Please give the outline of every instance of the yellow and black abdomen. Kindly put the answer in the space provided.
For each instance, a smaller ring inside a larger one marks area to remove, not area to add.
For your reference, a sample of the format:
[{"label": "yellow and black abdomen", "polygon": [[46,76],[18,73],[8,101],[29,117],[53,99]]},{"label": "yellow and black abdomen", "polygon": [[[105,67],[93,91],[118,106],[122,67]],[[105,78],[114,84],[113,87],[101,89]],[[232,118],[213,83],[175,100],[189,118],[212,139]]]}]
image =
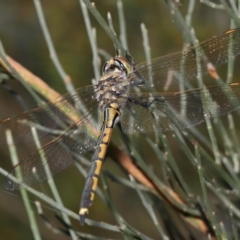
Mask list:
[{"label": "yellow and black abdomen", "polygon": [[89,211],[89,207],[91,206],[94,199],[95,193],[97,186],[99,176],[104,159],[106,154],[107,148],[111,138],[112,134],[113,128],[118,118],[119,114],[119,109],[118,104],[111,103],[109,107],[104,110],[103,115],[103,122],[100,135],[97,143],[96,150],[93,156],[89,169],[81,199],[79,215],[80,215],[80,223],[83,224],[85,220],[85,218]]}]

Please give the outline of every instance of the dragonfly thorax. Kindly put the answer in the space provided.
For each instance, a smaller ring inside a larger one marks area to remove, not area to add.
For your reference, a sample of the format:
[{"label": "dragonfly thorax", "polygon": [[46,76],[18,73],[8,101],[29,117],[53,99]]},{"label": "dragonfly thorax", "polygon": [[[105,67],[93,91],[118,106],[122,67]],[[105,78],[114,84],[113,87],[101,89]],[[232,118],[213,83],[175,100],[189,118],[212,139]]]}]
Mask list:
[{"label": "dragonfly thorax", "polygon": [[103,75],[100,79],[98,83],[98,92],[99,106],[104,109],[112,103],[117,103],[120,107],[125,98],[126,99],[129,83],[128,78],[133,69],[133,67],[129,64],[127,60],[121,57],[116,57],[106,62],[103,68]]}]

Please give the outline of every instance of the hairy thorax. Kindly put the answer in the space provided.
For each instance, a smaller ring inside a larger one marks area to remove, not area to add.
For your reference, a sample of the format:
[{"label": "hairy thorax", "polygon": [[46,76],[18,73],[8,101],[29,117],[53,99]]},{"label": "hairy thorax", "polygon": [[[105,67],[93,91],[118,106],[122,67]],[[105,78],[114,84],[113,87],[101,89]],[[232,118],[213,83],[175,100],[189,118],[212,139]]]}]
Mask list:
[{"label": "hairy thorax", "polygon": [[107,108],[113,103],[117,104],[120,109],[122,107],[121,106],[127,99],[128,90],[129,86],[129,72],[131,72],[131,69],[129,69],[129,65],[126,66],[126,62],[122,63],[123,61],[122,59],[118,58],[114,58],[107,62],[103,70],[104,75],[102,76],[98,82],[97,93],[97,99],[99,99],[99,105],[101,109],[105,109]]}]

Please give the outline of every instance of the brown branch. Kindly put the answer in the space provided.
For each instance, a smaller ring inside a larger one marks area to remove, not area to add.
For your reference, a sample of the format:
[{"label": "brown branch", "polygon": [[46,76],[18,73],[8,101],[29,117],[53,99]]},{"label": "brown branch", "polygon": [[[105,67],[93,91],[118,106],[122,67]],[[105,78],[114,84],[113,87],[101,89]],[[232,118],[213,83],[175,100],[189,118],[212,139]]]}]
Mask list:
[{"label": "brown branch", "polygon": [[[210,233],[213,237],[212,239],[214,239],[214,234],[204,221],[200,218],[200,214],[199,212],[199,216],[185,216],[181,209],[178,208],[174,202],[174,201],[182,205],[183,209],[185,206],[185,208],[189,207],[184,202],[179,196],[179,195],[172,190],[168,186],[164,185],[159,186],[151,180],[151,178],[141,169],[137,166],[131,157],[114,145],[112,143],[109,147],[107,155],[109,156],[115,161],[122,167],[124,168],[126,172],[130,174],[141,183],[150,189],[152,193],[156,194],[157,196],[161,195],[173,208],[179,212],[181,217],[187,222],[195,228],[202,232],[206,234]],[[167,192],[168,194],[165,193]]]},{"label": "brown branch", "polygon": [[[20,64],[7,55],[6,58],[9,63],[20,75],[24,80],[27,83],[37,92],[43,96],[50,102],[54,102],[57,98],[61,97],[61,95],[53,89],[40,78],[35,75],[31,72],[25,68]],[[0,64],[8,71],[10,75],[12,74],[10,69],[5,65],[1,58],[0,59]]]}]

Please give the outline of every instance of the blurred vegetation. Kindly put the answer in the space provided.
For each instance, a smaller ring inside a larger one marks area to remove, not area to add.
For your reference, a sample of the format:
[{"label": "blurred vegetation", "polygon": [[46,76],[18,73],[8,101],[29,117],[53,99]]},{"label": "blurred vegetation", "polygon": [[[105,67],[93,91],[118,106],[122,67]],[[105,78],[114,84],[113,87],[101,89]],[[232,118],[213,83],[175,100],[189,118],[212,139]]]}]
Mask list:
[{"label": "blurred vegetation", "polygon": [[[239,189],[232,188],[239,183],[239,155],[238,151],[239,131],[237,124],[237,114],[233,114],[236,127],[231,128],[231,115],[223,117],[222,128],[217,119],[213,124],[214,137],[217,143],[213,144],[212,139],[205,123],[194,128],[205,137],[205,142],[187,130],[182,133],[168,133],[159,140],[158,145],[145,137],[133,136],[126,138],[116,129],[113,138],[113,143],[128,151],[129,155],[135,159],[149,177],[153,171],[159,180],[151,179],[160,188],[162,182],[174,191],[184,202],[183,206],[188,214],[184,215],[158,194],[154,195],[138,185],[112,159],[118,150],[110,149],[108,158],[104,165],[104,172],[100,186],[110,203],[106,204],[97,196],[90,210],[89,218],[99,222],[99,226],[86,225],[80,226],[78,220],[72,219],[72,227],[76,232],[87,233],[103,238],[126,239],[180,239],[239,239]],[[184,18],[188,13],[192,21],[185,20],[187,30],[196,35],[197,40],[202,41],[240,24],[230,14],[225,5],[215,5],[211,7],[199,1],[166,1],[122,0],[123,6],[129,51],[137,63],[145,61],[143,42],[140,24],[144,23],[148,32],[152,58],[182,50],[184,43],[190,46],[193,42],[184,42],[187,38],[179,18],[178,13]],[[50,85],[54,89],[61,94],[67,92],[64,85],[50,58],[33,2],[29,0],[16,1],[10,0],[2,0],[0,6],[0,38],[7,54]],[[94,77],[91,50],[79,2],[75,1],[54,0],[50,1],[41,1],[48,27],[57,53],[61,63],[76,88],[91,84]],[[0,194],[0,239],[33,239],[27,215],[19,192],[9,193],[2,190]],[[84,179],[73,165],[54,177],[64,206],[77,214]],[[67,228],[55,216],[54,208],[41,201],[44,213],[52,225],[47,227],[35,209],[35,196],[31,195],[31,203],[43,239],[69,239]],[[11,94],[0,85],[0,119],[18,114],[23,111]],[[115,50],[112,42],[93,16],[89,12],[92,25],[96,30],[98,48],[105,51],[111,56],[115,56]],[[107,12],[111,13],[115,32],[119,35],[119,21],[116,1],[96,1],[96,7],[102,16],[107,20]],[[38,106],[19,81],[11,80],[9,84],[11,88],[24,98],[30,108]],[[1,145],[0,162],[2,168],[9,170],[11,166],[8,149]],[[32,147],[24,145],[19,148],[20,159],[32,151]],[[40,191],[49,193],[48,185],[45,183],[35,187]],[[216,154],[213,150],[216,145],[220,164],[215,164]],[[232,82],[238,82],[239,72],[237,68]],[[109,232],[101,222],[111,223]],[[64,229],[60,234],[53,231],[53,227]],[[99,68],[106,61],[102,56],[99,60]],[[229,138],[231,147],[227,148],[224,139]],[[193,227],[195,220],[199,220],[199,227]],[[234,11],[238,11],[233,2],[230,6]],[[126,187],[127,184],[132,184],[133,188]],[[128,183],[121,183],[122,178]],[[235,155],[235,163],[231,157]],[[225,0],[219,1],[224,4]],[[191,3],[193,7],[190,12]],[[90,159],[90,154],[86,156]]]}]

